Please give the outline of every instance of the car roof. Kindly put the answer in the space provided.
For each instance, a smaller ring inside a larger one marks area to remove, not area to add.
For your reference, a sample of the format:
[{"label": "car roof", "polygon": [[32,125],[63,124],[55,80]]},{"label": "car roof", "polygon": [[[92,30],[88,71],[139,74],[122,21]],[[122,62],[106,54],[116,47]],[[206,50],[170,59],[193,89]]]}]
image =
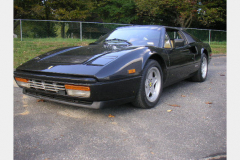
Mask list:
[{"label": "car roof", "polygon": [[119,27],[115,29],[135,29],[139,28],[139,29],[143,28],[154,29],[160,29],[164,27],[165,26],[157,25],[131,25],[133,26],[129,26]]},{"label": "car roof", "polygon": [[183,30],[181,28],[177,27],[171,27],[159,25],[133,25],[129,26],[118,27],[115,29],[138,29],[136,28],[141,29],[141,28],[144,29],[142,28],[148,29],[146,28],[151,29],[159,29],[164,28],[178,30]]}]

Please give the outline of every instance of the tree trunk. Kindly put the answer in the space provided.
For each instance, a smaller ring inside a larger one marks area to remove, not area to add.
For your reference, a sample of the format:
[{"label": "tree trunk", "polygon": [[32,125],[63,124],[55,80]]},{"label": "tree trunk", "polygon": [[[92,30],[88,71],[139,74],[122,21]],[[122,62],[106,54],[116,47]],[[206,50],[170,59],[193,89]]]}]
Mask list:
[{"label": "tree trunk", "polygon": [[16,28],[17,27],[20,25],[20,20],[17,20],[14,24],[14,31]]},{"label": "tree trunk", "polygon": [[64,38],[65,38],[65,23],[61,23],[61,37]]}]

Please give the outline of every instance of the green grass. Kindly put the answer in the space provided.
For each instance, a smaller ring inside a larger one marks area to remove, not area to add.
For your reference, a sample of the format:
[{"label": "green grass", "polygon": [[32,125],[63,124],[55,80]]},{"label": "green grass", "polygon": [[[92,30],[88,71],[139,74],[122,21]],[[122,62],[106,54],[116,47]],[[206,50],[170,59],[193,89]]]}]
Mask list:
[{"label": "green grass", "polygon": [[86,46],[90,43],[95,41],[94,39],[92,40],[85,40],[81,41],[78,39],[70,39],[52,38],[46,38],[42,39],[23,39],[23,41],[22,41],[19,39],[14,39],[14,68],[18,67],[18,66],[27,61],[37,56],[52,50],[59,48],[73,46]]},{"label": "green grass", "polygon": [[[95,39],[90,39],[92,40],[87,39],[83,39],[83,42],[78,39],[73,39],[67,38],[69,39],[55,38],[44,38],[40,39],[28,38],[24,38],[22,42],[19,38],[16,39],[14,39],[14,68],[18,67],[18,66],[27,61],[37,56],[52,50],[63,47],[74,46],[86,46],[90,43],[95,41]],[[213,54],[226,54],[226,42],[211,42],[210,46],[211,46]]]},{"label": "green grass", "polygon": [[211,42],[210,44],[212,51],[213,54],[226,54],[227,47],[227,43],[225,42]]}]

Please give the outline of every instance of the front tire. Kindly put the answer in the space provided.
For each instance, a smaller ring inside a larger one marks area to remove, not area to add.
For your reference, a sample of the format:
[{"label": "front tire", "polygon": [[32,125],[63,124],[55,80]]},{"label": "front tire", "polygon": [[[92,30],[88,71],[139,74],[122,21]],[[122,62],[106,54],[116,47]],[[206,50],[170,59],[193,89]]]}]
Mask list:
[{"label": "front tire", "polygon": [[162,90],[163,79],[162,75],[162,71],[160,66],[157,61],[153,60],[148,60],[147,64],[146,65],[143,70],[143,73],[140,85],[139,91],[135,100],[133,103],[134,106],[147,109],[152,108],[158,103]]}]

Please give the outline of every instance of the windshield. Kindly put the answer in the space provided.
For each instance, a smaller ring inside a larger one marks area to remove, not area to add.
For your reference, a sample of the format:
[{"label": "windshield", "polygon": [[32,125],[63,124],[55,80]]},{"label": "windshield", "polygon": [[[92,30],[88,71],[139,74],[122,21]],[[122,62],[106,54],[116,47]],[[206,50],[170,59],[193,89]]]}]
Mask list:
[{"label": "windshield", "polygon": [[126,28],[118,29],[102,37],[94,43],[98,43],[105,42],[109,43],[112,41],[118,41],[121,43],[125,42],[130,44],[140,46],[138,45],[151,46],[155,46],[157,47],[159,43],[160,34],[160,30],[159,30],[155,28],[154,29],[148,28],[136,28],[132,27],[134,28]]}]

